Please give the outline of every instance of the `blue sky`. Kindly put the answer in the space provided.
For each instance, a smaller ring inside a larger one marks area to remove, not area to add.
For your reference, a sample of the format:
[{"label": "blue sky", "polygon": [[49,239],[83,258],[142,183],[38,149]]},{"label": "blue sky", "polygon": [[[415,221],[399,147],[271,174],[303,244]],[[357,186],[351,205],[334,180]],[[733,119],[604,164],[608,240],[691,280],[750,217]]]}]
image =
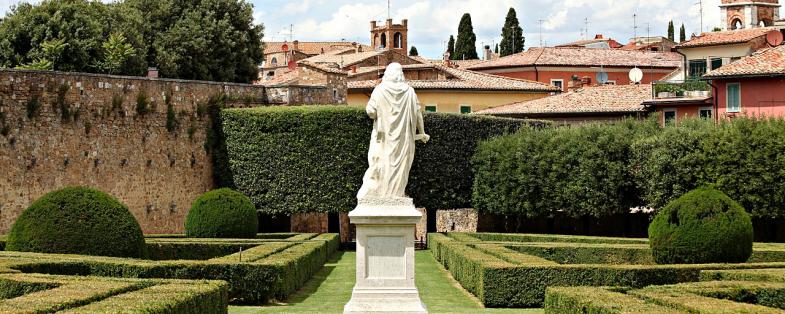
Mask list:
[{"label": "blue sky", "polygon": [[[688,35],[700,31],[700,11],[697,0],[465,0],[392,0],[390,14],[396,22],[403,18],[409,18],[409,44],[417,47],[421,55],[433,58],[440,57],[449,34],[456,34],[459,20],[463,13],[471,13],[479,47],[484,43],[489,44],[500,41],[500,32],[507,10],[511,7],[515,8],[522,23],[526,40],[526,48],[540,45],[539,21],[542,20],[542,39],[547,46],[579,39],[588,19],[588,33],[590,38],[597,34],[603,34],[624,43],[634,34],[633,23],[633,14],[637,14],[638,35],[665,35],[668,21],[674,20],[678,28],[682,21],[686,26]],[[250,0],[255,6],[254,20],[265,24],[265,40],[279,40],[288,39],[289,27],[293,25],[295,39],[332,41],[341,39],[369,43],[369,21],[374,20],[384,20],[387,16],[387,0]],[[708,30],[719,25],[719,0],[704,0],[704,29]],[[0,0],[0,12],[4,12],[12,5],[21,1]]]}]

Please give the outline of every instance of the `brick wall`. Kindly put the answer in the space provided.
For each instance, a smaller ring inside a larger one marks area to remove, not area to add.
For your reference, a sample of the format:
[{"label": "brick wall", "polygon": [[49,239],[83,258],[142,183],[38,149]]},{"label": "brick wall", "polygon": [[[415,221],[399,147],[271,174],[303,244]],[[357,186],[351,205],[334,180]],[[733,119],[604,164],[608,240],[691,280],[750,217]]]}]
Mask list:
[{"label": "brick wall", "polygon": [[[91,186],[109,193],[128,205],[146,233],[169,233],[182,231],[184,218],[193,200],[199,195],[213,188],[211,161],[205,146],[209,121],[205,108],[209,97],[225,93],[228,106],[239,107],[273,104],[329,103],[333,93],[325,88],[299,86],[269,89],[253,85],[36,71],[0,70],[0,168],[4,172],[0,184],[0,234],[6,233],[17,216],[35,199],[52,190],[70,185]],[[149,112],[143,114],[137,109],[138,103],[149,104]],[[173,118],[167,119],[167,112],[174,113]]]}]

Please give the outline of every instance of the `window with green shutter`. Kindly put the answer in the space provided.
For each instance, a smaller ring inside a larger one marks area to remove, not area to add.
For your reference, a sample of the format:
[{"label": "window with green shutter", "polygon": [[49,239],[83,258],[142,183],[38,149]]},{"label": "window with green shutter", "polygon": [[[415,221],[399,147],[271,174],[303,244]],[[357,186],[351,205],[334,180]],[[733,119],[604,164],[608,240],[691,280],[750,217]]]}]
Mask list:
[{"label": "window with green shutter", "polygon": [[426,105],[425,107],[425,111],[428,112],[437,112],[437,106],[435,105]]},{"label": "window with green shutter", "polygon": [[727,90],[727,112],[737,113],[741,111],[741,105],[740,84],[738,83],[729,83],[726,88]]},{"label": "window with green shutter", "polygon": [[472,110],[471,106],[466,105],[462,105],[461,104],[460,109],[461,114],[468,114],[472,112]]}]

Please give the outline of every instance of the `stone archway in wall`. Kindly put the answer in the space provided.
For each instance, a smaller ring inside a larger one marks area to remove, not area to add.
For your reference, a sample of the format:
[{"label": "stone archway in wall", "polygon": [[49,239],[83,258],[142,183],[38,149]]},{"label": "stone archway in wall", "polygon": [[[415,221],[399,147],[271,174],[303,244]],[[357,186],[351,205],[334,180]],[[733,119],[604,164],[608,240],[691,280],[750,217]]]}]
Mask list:
[{"label": "stone archway in wall", "polygon": [[735,30],[744,28],[744,25],[740,17],[733,17],[731,20],[730,26],[729,29],[731,30]]},{"label": "stone archway in wall", "polygon": [[759,26],[762,27],[766,27],[773,26],[773,21],[768,19],[761,19],[759,23]]}]

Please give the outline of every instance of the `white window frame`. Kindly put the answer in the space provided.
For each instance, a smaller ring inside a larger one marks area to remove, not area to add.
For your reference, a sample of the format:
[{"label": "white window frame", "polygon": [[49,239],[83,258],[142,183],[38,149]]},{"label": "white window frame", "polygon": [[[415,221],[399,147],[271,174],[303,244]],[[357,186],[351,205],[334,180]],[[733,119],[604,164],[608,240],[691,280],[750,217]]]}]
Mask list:
[{"label": "white window frame", "polygon": [[[472,105],[464,104],[460,104],[459,107],[459,113],[464,114],[469,114],[473,112],[473,108]],[[463,109],[464,107],[468,107],[469,108],[469,112],[467,113],[463,113]]]},{"label": "white window frame", "polygon": [[551,79],[550,82],[551,85],[556,86],[555,82],[559,82],[561,85],[560,89],[563,93],[565,88],[564,83],[564,79]]},{"label": "white window frame", "polygon": [[430,112],[428,111],[427,111],[427,107],[431,107],[431,106],[435,108],[436,110],[432,112],[439,112],[438,104],[425,104],[423,107],[423,111],[426,112]]},{"label": "white window frame", "polygon": [[711,116],[708,118],[713,118],[715,114],[715,113],[712,107],[700,107],[698,111],[698,117],[701,118],[700,115],[701,111],[709,111]]},{"label": "white window frame", "polygon": [[[742,94],[741,85],[739,82],[734,82],[732,83],[727,83],[726,86],[726,112],[731,113],[740,113],[742,108],[741,99]],[[735,108],[735,110],[731,110],[730,105],[730,99],[729,88],[733,85],[738,87],[738,108]]]}]

